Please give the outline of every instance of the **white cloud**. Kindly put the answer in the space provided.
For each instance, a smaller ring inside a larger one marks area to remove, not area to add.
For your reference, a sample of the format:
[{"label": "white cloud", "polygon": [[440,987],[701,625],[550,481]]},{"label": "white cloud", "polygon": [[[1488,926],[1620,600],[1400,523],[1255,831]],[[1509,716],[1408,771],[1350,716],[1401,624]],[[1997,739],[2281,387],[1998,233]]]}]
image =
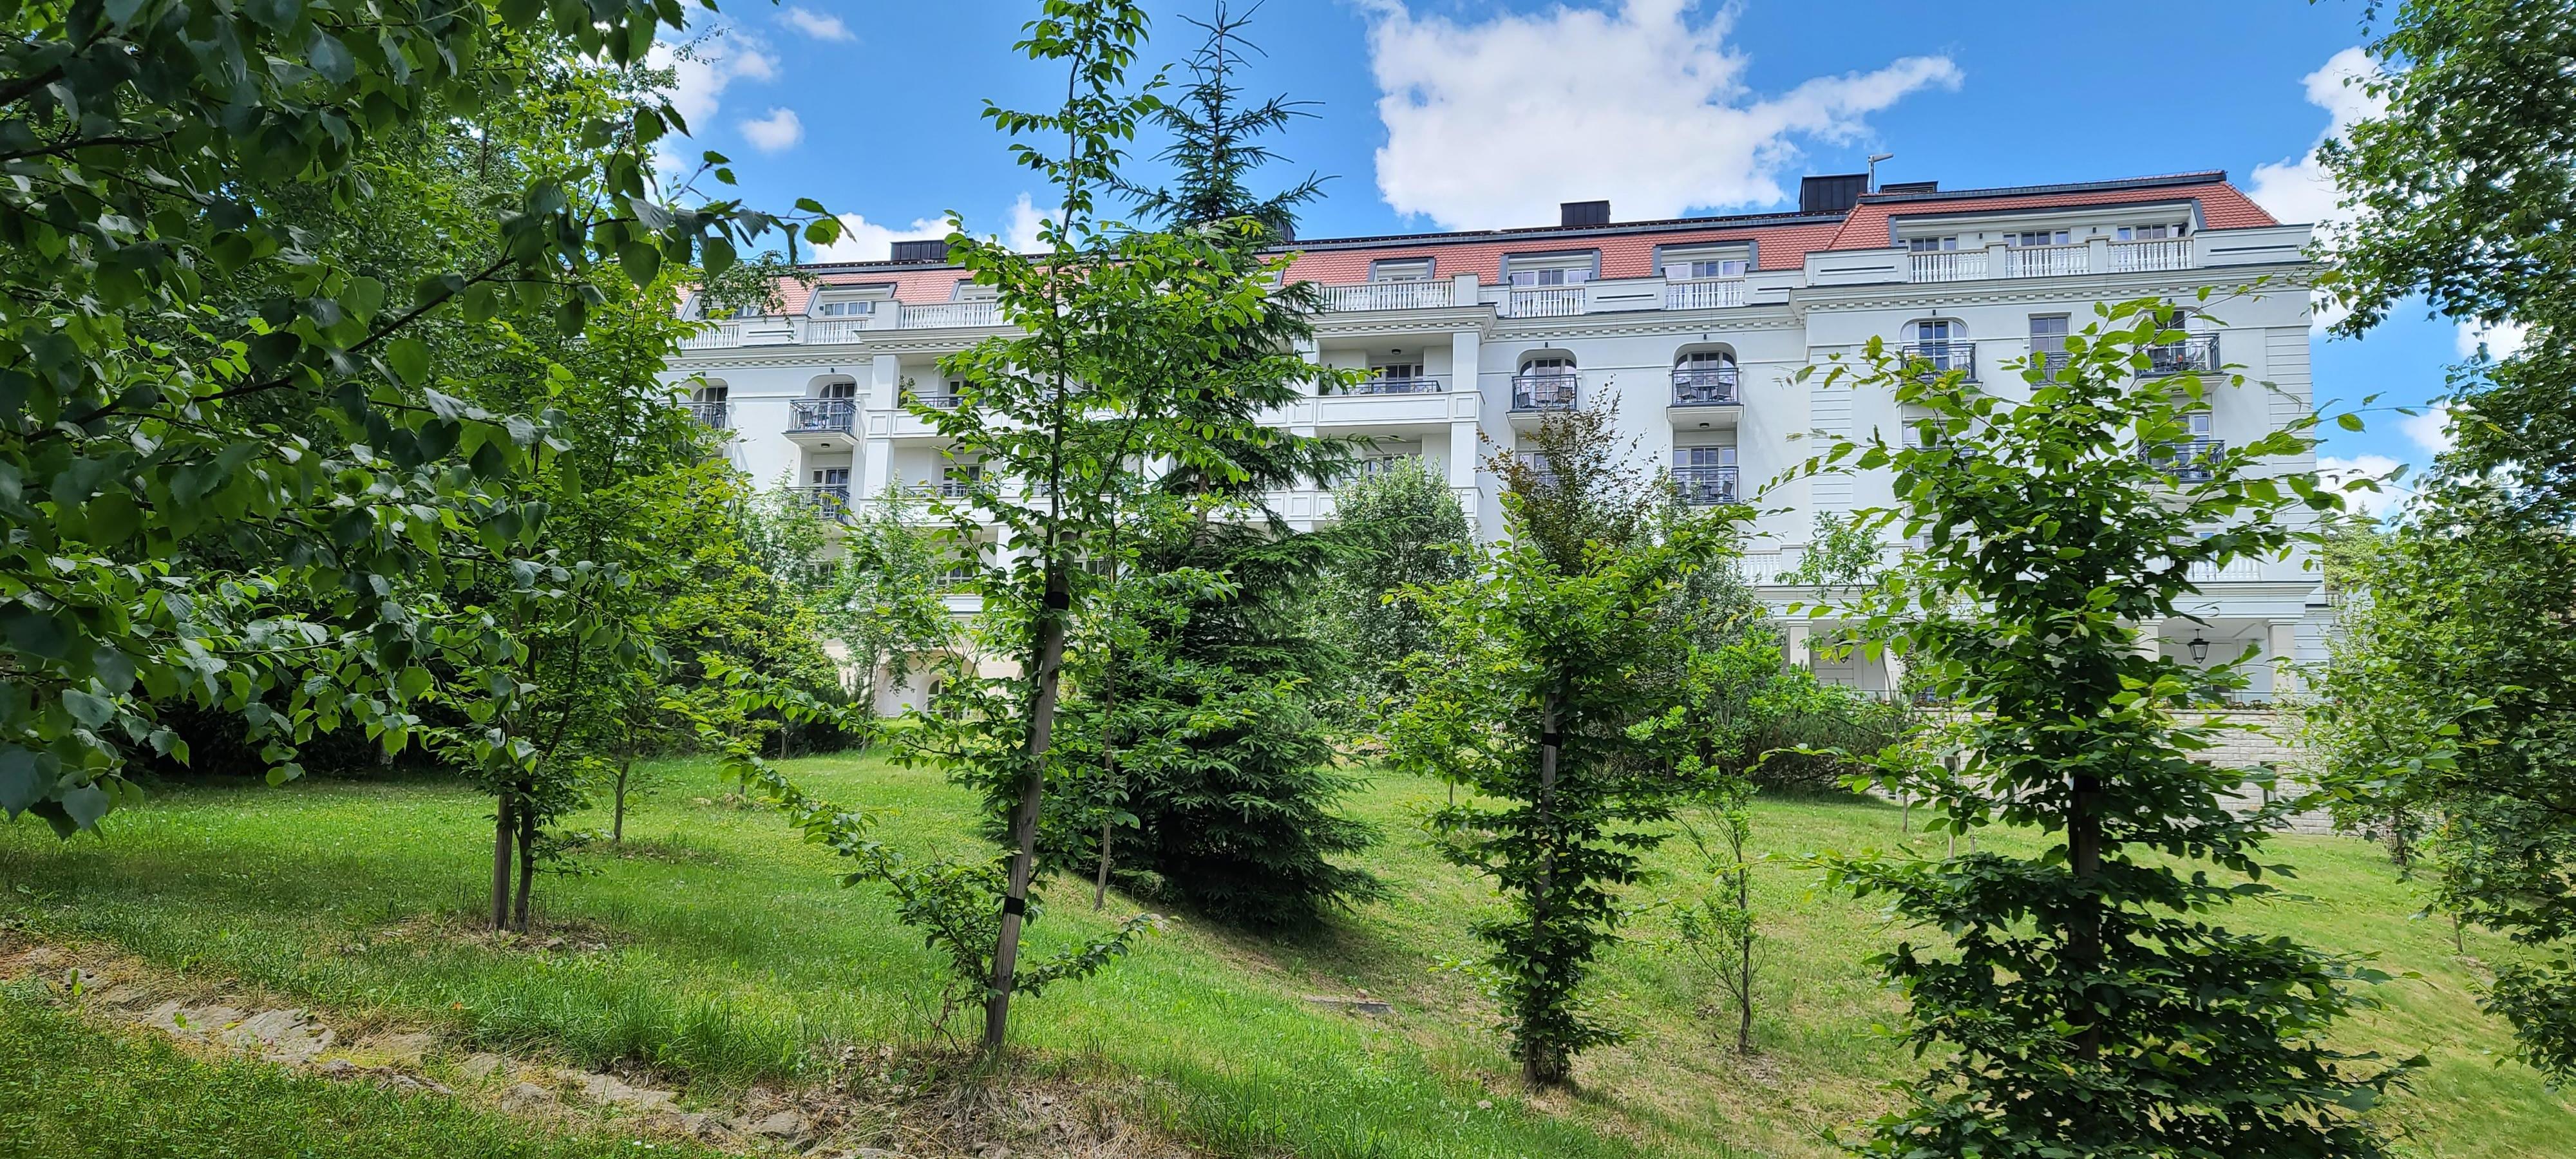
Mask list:
[{"label": "white cloud", "polygon": [[1010,211],[1009,222],[1002,239],[1014,252],[1031,253],[1040,250],[1039,227],[1056,211],[1052,208],[1042,209],[1035,207],[1029,194],[1020,193]]},{"label": "white cloud", "polygon": [[755,36],[720,28],[681,47],[657,42],[647,58],[650,68],[672,70],[675,79],[664,95],[695,133],[711,122],[721,108],[721,96],[737,80],[764,82],[778,77],[778,62]]},{"label": "white cloud", "polygon": [[782,10],[781,16],[784,21],[809,37],[823,41],[854,41],[856,37],[839,17],[798,6],[788,6]]},{"label": "white cloud", "polygon": [[2447,406],[2438,404],[2418,414],[2403,416],[2398,420],[2397,426],[2400,432],[2430,455],[2439,455],[2452,450],[2455,440],[2448,429],[2451,415]]},{"label": "white cloud", "polygon": [[1734,10],[1723,7],[1693,26],[1694,0],[1623,0],[1614,12],[1561,6],[1533,15],[1503,14],[1472,25],[1413,13],[1402,0],[1364,0],[1369,9],[1371,60],[1388,140],[1375,159],[1380,192],[1395,210],[1426,215],[1446,228],[1536,225],[1554,220],[1557,202],[1607,197],[1622,220],[1676,216],[1692,209],[1770,205],[1785,198],[1778,174],[1796,161],[1795,136],[1845,143],[1865,136],[1865,116],[1925,87],[1956,88],[1962,74],[1946,57],[1906,57],[1873,72],[1811,79],[1776,97],[1758,97],[1744,84],[1749,58],[1726,45]]},{"label": "white cloud", "polygon": [[2411,491],[2389,480],[2405,467],[2395,460],[2382,455],[2365,454],[2350,458],[2322,456],[2316,461],[2318,474],[2323,482],[2338,490],[2359,479],[2379,480],[2377,491],[2365,488],[2343,492],[2347,508],[2376,517],[2383,515],[2409,497]]},{"label": "white cloud", "polygon": [[801,141],[804,133],[800,118],[791,108],[771,108],[765,117],[740,122],[739,129],[753,146],[764,152],[776,152],[791,148]]},{"label": "white cloud", "polygon": [[2482,344],[2492,358],[2501,359],[2518,352],[2527,338],[2528,325],[2507,320],[2491,327],[2472,321],[2459,323],[2455,335],[2455,347],[2460,358],[2467,359],[2476,354]]},{"label": "white cloud", "polygon": [[[2255,165],[2245,192],[2280,222],[2316,224],[2319,238],[2330,241],[2333,230],[2351,216],[2340,203],[2343,195],[2319,158],[2318,147],[2342,134],[2354,123],[2383,114],[2387,101],[2364,90],[2364,83],[2381,75],[2378,65],[2358,46],[2337,51],[2325,64],[2302,79],[2308,101],[2327,112],[2328,123],[2305,152],[2293,159]],[[2312,328],[2320,332],[2340,321],[2350,311],[2321,295],[2314,301]]]},{"label": "white cloud", "polygon": [[864,261],[885,260],[891,257],[891,243],[898,240],[919,240],[946,237],[949,227],[943,219],[918,218],[908,226],[896,227],[870,222],[857,213],[843,213],[838,216],[842,226],[841,237],[829,245],[816,248],[812,256],[816,261]]}]

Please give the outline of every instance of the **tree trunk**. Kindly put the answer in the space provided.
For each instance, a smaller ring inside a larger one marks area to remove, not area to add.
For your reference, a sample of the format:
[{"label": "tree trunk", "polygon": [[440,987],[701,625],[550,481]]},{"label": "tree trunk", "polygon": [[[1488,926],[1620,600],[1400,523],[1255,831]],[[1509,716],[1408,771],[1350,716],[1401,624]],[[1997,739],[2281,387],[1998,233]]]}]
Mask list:
[{"label": "tree trunk", "polygon": [[[2103,840],[2100,810],[2101,780],[2090,776],[2074,777],[2068,819],[2070,867],[2076,889],[2089,893],[2100,872]],[[2069,908],[2068,963],[2075,973],[2088,975],[2099,971],[2102,948],[2102,914],[2098,901],[2089,896],[2078,897]],[[2098,1057],[2102,1034],[2092,986],[2085,985],[2073,990],[2078,1008],[2065,1012],[2068,1023],[2084,1027],[2075,1040],[2079,1057],[2089,1061]]]},{"label": "tree trunk", "polygon": [[1033,873],[1036,834],[1044,793],[1043,761],[1049,752],[1066,641],[1066,617],[1070,604],[1069,580],[1060,561],[1050,560],[1046,566],[1043,605],[1036,627],[1034,684],[1024,749],[1025,781],[1011,819],[1012,857],[986,1001],[986,1024],[981,1048],[988,1057],[998,1057],[1004,1045],[1021,932]]},{"label": "tree trunk", "polygon": [[514,796],[505,786],[496,797],[496,819],[494,836],[491,902],[491,928],[496,932],[507,928],[508,908],[512,882],[513,844],[515,831]]},{"label": "tree trunk", "polygon": [[[1546,827],[1547,839],[1531,901],[1533,944],[1544,944],[1558,835],[1553,832],[1554,816],[1553,807],[1561,744],[1558,728],[1558,697],[1551,692],[1543,703],[1539,752],[1540,767],[1539,791],[1536,803],[1539,825]],[[1552,1086],[1563,1082],[1566,1076],[1557,1045],[1524,1043],[1522,1052],[1525,1080],[1536,1086]]]},{"label": "tree trunk", "polygon": [[1105,908],[1105,894],[1113,863],[1112,851],[1114,838],[1114,819],[1104,819],[1101,826],[1100,842],[1101,846],[1095,884],[1094,908],[1096,912]]},{"label": "tree trunk", "polygon": [[632,762],[631,757],[620,764],[614,787],[614,799],[612,823],[612,845],[622,844],[623,821],[626,810],[627,788]]},{"label": "tree trunk", "polygon": [[536,856],[537,820],[535,809],[523,807],[518,810],[519,877],[514,905],[513,922],[517,931],[523,934],[529,930],[529,910]]}]

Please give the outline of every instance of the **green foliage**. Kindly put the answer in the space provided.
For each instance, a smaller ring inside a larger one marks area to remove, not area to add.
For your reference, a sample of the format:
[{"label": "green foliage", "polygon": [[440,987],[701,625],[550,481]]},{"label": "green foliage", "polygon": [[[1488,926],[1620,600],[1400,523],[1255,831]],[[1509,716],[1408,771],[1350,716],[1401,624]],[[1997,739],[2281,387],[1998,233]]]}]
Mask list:
[{"label": "green foliage", "polygon": [[2500,968],[2487,1003],[2512,1021],[2523,1058],[2562,1079],[2576,1074],[2576,1010],[2562,999],[2576,984],[2566,950],[2576,939],[2576,791],[2565,773],[2576,753],[2566,705],[2576,693],[2576,639],[2555,616],[2499,615],[2499,609],[2566,609],[2576,588],[2576,537],[2494,493],[2454,483],[2352,568],[2353,593],[2312,717],[2329,773],[2356,819],[2420,842],[2441,909],[2557,956]]},{"label": "green foliage", "polygon": [[1329,533],[1337,543],[1318,604],[1324,635],[1350,656],[1349,688],[1336,707],[1345,715],[1362,721],[1409,696],[1404,661],[1432,646],[1431,616],[1417,603],[1399,596],[1406,588],[1431,588],[1466,577],[1474,565],[1471,531],[1461,505],[1444,480],[1415,459],[1405,459],[1386,471],[1347,481],[1335,489],[1336,527]]},{"label": "green foliage", "polygon": [[[606,298],[594,271],[614,262],[636,283],[695,260],[720,273],[740,245],[786,224],[725,199],[672,206],[647,193],[653,141],[680,125],[666,105],[550,101],[557,85],[634,67],[676,8],[641,2],[546,9],[521,3],[218,6],[149,0],[141,3],[19,6],[0,56],[0,156],[12,169],[0,206],[0,515],[15,529],[0,551],[0,768],[7,768],[9,813],[32,810],[68,834],[137,795],[123,771],[137,752],[186,759],[156,706],[181,703],[240,715],[275,778],[297,776],[296,744],[348,725],[399,748],[416,727],[422,660],[436,656],[492,674],[456,745],[502,765],[525,762],[516,618],[560,597],[587,604],[627,583],[612,570],[535,559],[550,508],[526,486],[563,437],[541,418],[508,417],[445,384],[430,336],[444,323],[582,331]],[[389,261],[325,227],[369,200],[387,148],[448,148],[474,131],[551,119],[553,143],[509,167],[516,184],[435,201],[436,222],[470,209],[471,229]],[[402,593],[449,584],[461,567],[505,577],[493,594],[419,602]],[[816,205],[809,233],[838,230]]]},{"label": "green foliage", "polygon": [[934,533],[916,527],[910,494],[897,482],[860,513],[841,538],[842,553],[827,588],[817,597],[823,623],[849,649],[850,661],[860,674],[859,703],[874,706],[876,674],[882,668],[891,689],[904,689],[914,668],[926,659],[952,653],[965,635],[942,595],[955,550]]},{"label": "green foliage", "polygon": [[1428,818],[1444,857],[1492,877],[1508,898],[1506,913],[1475,923],[1487,943],[1513,1055],[1536,1085],[1565,1083],[1575,1054],[1623,1035],[1587,1015],[1579,988],[1626,913],[1617,891],[1643,879],[1641,855],[1657,846],[1682,781],[1672,769],[1672,739],[1642,726],[1685,706],[1692,637],[1682,597],[1690,571],[1719,560],[1731,543],[1726,512],[1697,515],[1676,509],[1610,438],[1612,415],[1580,410],[1547,418],[1527,460],[1497,456],[1494,466],[1506,479],[1506,538],[1487,548],[1478,575],[1404,593],[1429,617],[1436,646],[1409,662],[1414,695],[1386,732],[1393,764],[1475,790]]},{"label": "green foliage", "polygon": [[1099,862],[1113,840],[1118,879],[1142,896],[1169,898],[1226,924],[1263,930],[1312,924],[1327,909],[1380,895],[1375,876],[1343,863],[1375,842],[1375,828],[1334,812],[1359,779],[1339,767],[1318,704],[1342,664],[1316,632],[1313,587],[1330,553],[1327,539],[1241,518],[1238,506],[1168,497],[1141,502],[1131,533],[1134,572],[1104,609],[1117,636],[1090,649],[1075,678],[1084,693],[1069,705],[1062,742],[1073,767],[1094,769],[1073,792],[1099,820],[1067,831],[1066,866]]},{"label": "green foliage", "polygon": [[1782,582],[1811,586],[1859,586],[1877,583],[1882,571],[1882,546],[1873,528],[1861,517],[1840,517],[1822,510],[1815,513],[1810,539],[1797,567],[1782,576]]},{"label": "green foliage", "polygon": [[2177,616],[2195,565],[2278,556],[2309,538],[2306,513],[2339,506],[2310,476],[2279,476],[2257,464],[2308,450],[2313,421],[2291,424],[2210,459],[2206,479],[2177,480],[2158,449],[2188,436],[2187,413],[2242,378],[2152,377],[2149,349],[2180,337],[2175,309],[2148,299],[2103,307],[2057,365],[2027,367],[2010,393],[1991,393],[1871,342],[1860,367],[1833,366],[1823,382],[1891,391],[1897,403],[1926,413],[1918,440],[1837,443],[1809,469],[1889,469],[1897,503],[1872,519],[1924,544],[1902,587],[1844,610],[1865,637],[1901,648],[1931,689],[1966,710],[1956,738],[1967,755],[1955,773],[1927,760],[1890,760],[1881,780],[1904,799],[1928,802],[1954,834],[1998,823],[2042,837],[2034,854],[1827,857],[1830,880],[1947,936],[1937,945],[1904,942],[1875,961],[1908,1002],[1907,1042],[1934,1060],[1931,1075],[1854,1150],[1867,1155],[2361,1156],[2387,1153],[2376,1131],[2357,1116],[2405,1072],[2328,1044],[2328,1035],[2358,1001],[2346,985],[2383,976],[2289,940],[2234,931],[2214,919],[2234,902],[2273,894],[2259,878],[2284,872],[2261,856],[2268,829],[2305,798],[2292,793],[2241,817],[2229,802],[2275,788],[2274,774],[2195,760],[2220,738],[2215,726],[2181,723],[2199,675],[2175,661],[2139,654],[2137,625]]}]

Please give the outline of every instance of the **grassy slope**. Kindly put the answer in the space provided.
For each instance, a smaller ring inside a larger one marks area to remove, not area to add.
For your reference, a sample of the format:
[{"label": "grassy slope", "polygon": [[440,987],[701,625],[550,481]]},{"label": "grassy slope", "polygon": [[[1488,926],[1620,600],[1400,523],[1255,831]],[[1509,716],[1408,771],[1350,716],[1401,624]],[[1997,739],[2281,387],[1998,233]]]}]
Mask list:
[{"label": "grassy slope", "polygon": [[[332,1007],[442,1025],[485,1044],[554,1050],[578,1061],[642,1058],[715,1086],[798,1072],[844,1043],[922,1038],[934,1013],[935,961],[872,894],[833,885],[828,856],[789,841],[769,814],[690,804],[706,774],[674,764],[629,822],[630,854],[589,858],[595,874],[540,882],[541,910],[604,936],[608,952],[575,956],[502,953],[437,933],[475,913],[488,865],[486,803],[441,784],[332,784],[178,791],[114,822],[112,838],[61,845],[32,823],[0,829],[0,875],[37,931],[103,937],[165,965],[252,980]],[[1184,924],[1100,978],[1021,1005],[1016,1033],[1064,1061],[1085,1056],[1162,1079],[1169,1127],[1225,1151],[1285,1148],[1310,1156],[1824,1155],[1817,1131],[1847,1124],[1887,1102],[1882,1085],[1912,1069],[1871,1027],[1897,1010],[1860,960],[1897,937],[1872,910],[1814,889],[1812,873],[1783,865],[1760,881],[1775,943],[1758,1060],[1732,1060],[1692,1013],[1698,982],[1688,962],[1643,944],[1613,954],[1594,987],[1604,1013],[1639,1037],[1584,1061],[1582,1094],[1533,1106],[1516,1091],[1471,978],[1433,964],[1476,952],[1462,922],[1488,895],[1414,841],[1409,817],[1442,790],[1390,777],[1354,805],[1391,838],[1371,859],[1396,895],[1311,936],[1269,943]],[[2379,950],[2382,968],[2419,973],[2381,989],[2390,1006],[2353,1029],[2353,1043],[2431,1055],[2433,1065],[2389,1112],[2427,1156],[2562,1155],[2576,1138],[2576,1110],[2519,1064],[2494,1064],[2500,1029],[2474,1010],[2475,964],[2453,955],[2447,927],[2410,918],[2420,902],[2365,844],[2291,837],[2281,851],[2302,867],[2301,898],[2247,913],[2244,925],[2285,931],[2330,948]],[[794,764],[800,779],[842,800],[894,809],[887,836],[908,849],[963,845],[965,797],[929,773],[829,758]],[[1894,810],[1842,801],[1767,803],[1757,817],[1763,847],[1793,854],[1898,841]],[[1397,1001],[1396,1017],[1359,1021],[1313,1008],[1301,996],[1359,989]],[[1070,886],[1036,934],[1042,947],[1104,922]],[[2471,955],[2508,953],[2496,939],[2470,934]]]},{"label": "grassy slope", "polygon": [[296,1077],[274,1066],[246,1061],[192,1059],[151,1034],[114,1035],[0,990],[0,1154],[68,1159],[440,1159],[456,1155],[498,1159],[607,1159],[614,1156],[691,1156],[709,1154],[694,1146],[659,1141],[650,1145],[617,1136],[529,1130],[525,1122],[469,1108],[451,1098],[428,1094],[402,1096],[362,1084]]}]

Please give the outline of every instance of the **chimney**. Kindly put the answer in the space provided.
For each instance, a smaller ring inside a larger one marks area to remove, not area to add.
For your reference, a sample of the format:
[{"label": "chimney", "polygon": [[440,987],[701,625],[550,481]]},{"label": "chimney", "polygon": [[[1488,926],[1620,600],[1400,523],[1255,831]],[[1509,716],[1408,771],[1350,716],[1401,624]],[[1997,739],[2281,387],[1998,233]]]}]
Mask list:
[{"label": "chimney", "polygon": [[1561,227],[1591,227],[1606,226],[1610,224],[1610,203],[1606,200],[1561,203]]},{"label": "chimney", "polygon": [[1817,215],[1845,213],[1853,208],[1866,188],[1869,179],[1866,173],[1835,175],[1813,175],[1804,177],[1800,183],[1800,213]]},{"label": "chimney", "polygon": [[948,243],[943,239],[899,240],[891,243],[891,260],[898,262],[945,262],[948,254]]}]

